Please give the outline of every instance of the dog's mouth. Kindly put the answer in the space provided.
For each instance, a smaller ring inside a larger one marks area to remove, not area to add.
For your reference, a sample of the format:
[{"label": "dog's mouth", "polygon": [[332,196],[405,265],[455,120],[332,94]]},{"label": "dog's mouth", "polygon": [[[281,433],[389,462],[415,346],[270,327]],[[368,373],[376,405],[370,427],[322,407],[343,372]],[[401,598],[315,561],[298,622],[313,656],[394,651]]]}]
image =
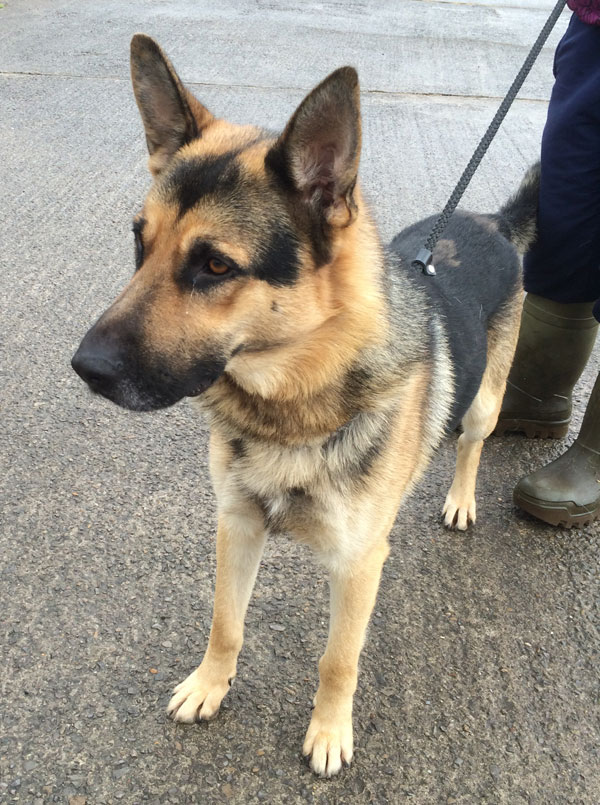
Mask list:
[{"label": "dog's mouth", "polygon": [[222,375],[225,369],[225,364],[224,361],[221,365],[214,364],[211,370],[208,371],[207,375],[198,382],[195,387],[185,392],[183,396],[190,397],[197,397],[201,395],[217,381]]}]

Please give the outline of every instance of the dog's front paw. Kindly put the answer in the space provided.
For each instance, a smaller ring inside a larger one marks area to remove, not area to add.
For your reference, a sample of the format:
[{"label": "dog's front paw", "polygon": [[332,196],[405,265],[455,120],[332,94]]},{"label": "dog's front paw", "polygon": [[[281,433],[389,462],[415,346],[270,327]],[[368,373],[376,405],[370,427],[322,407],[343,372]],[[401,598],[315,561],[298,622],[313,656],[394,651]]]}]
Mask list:
[{"label": "dog's front paw", "polygon": [[228,691],[231,684],[232,678],[217,671],[210,671],[203,663],[174,689],[174,694],[169,703],[167,711],[175,721],[191,723],[200,720],[210,720],[217,715],[221,702]]},{"label": "dog's front paw", "polygon": [[475,499],[465,500],[461,500],[455,499],[451,489],[446,498],[442,514],[444,517],[444,525],[449,528],[454,528],[465,531],[470,523],[475,523],[476,519],[476,508]]},{"label": "dog's front paw", "polygon": [[315,709],[307,732],[303,747],[303,754],[310,757],[310,767],[317,775],[329,777],[336,775],[342,769],[342,763],[350,764],[353,753],[353,738],[351,717],[346,720],[336,720],[328,722],[319,718]]}]

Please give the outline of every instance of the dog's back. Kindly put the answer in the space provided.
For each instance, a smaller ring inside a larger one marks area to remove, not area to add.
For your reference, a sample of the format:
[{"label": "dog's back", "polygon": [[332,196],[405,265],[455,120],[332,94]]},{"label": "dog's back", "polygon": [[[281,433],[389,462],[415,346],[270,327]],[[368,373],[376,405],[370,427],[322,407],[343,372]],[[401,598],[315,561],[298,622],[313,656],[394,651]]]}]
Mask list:
[{"label": "dog's back", "polygon": [[[393,273],[402,272],[409,284],[426,297],[430,333],[433,320],[441,321],[448,341],[454,379],[454,398],[448,429],[454,429],[467,411],[479,388],[487,360],[488,330],[501,325],[507,304],[521,290],[521,272],[518,251],[525,251],[534,239],[540,166],[536,165],[526,175],[517,193],[494,215],[474,214],[460,211],[453,214],[434,251],[433,258],[436,274],[429,277],[410,264],[432,230],[436,217],[430,217],[406,228],[393,239],[389,247],[390,254],[389,271]],[[397,316],[405,309],[407,300],[393,291],[398,286],[392,281],[390,299]]]}]

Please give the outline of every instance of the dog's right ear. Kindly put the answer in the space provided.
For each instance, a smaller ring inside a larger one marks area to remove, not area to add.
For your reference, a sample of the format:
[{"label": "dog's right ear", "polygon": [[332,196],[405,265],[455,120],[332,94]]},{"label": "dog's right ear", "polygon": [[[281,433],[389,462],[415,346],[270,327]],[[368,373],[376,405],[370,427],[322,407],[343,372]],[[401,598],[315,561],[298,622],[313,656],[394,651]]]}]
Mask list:
[{"label": "dog's right ear", "polygon": [[160,47],[153,39],[143,34],[135,34],[131,42],[131,74],[134,93],[144,126],[147,144],[150,155],[149,164],[150,171],[156,176],[164,169],[176,151],[188,142],[200,136],[202,130],[214,120],[212,115],[183,85],[169,60]]}]

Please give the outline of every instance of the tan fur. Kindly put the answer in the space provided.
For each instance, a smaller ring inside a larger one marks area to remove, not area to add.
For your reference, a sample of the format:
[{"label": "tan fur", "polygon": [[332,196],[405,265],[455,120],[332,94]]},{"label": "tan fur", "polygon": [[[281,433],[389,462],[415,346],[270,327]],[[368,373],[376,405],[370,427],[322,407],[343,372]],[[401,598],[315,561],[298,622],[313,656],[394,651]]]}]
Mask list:
[{"label": "tan fur", "polygon": [[213,118],[210,124],[204,129],[202,138],[191,142],[180,149],[179,156],[184,159],[188,158],[197,154],[204,156],[223,154],[233,149],[238,149],[246,147],[260,136],[260,130],[256,127],[249,125],[237,125],[221,119]]},{"label": "tan fur", "polygon": [[440,239],[435,248],[433,255],[433,261],[434,263],[440,260],[444,260],[451,266],[455,268],[460,265],[460,261],[457,257],[456,243],[454,241],[447,239]]},{"label": "tan fur", "polygon": [[498,230],[498,225],[494,218],[488,215],[484,215],[480,214],[472,213],[471,216],[475,222],[487,229],[490,233],[495,234]]},{"label": "tan fur", "polygon": [[333,262],[318,272],[311,270],[305,271],[302,280],[292,292],[287,291],[280,303],[283,316],[303,323],[304,334],[298,333],[295,338],[287,337],[288,343],[265,352],[247,353],[235,358],[230,365],[230,374],[245,390],[270,400],[290,400],[319,393],[327,386],[332,386],[356,355],[370,341],[375,342],[383,336],[384,319],[380,316],[383,300],[372,275],[372,266],[377,265],[379,248],[369,226],[343,229],[335,246]]}]

